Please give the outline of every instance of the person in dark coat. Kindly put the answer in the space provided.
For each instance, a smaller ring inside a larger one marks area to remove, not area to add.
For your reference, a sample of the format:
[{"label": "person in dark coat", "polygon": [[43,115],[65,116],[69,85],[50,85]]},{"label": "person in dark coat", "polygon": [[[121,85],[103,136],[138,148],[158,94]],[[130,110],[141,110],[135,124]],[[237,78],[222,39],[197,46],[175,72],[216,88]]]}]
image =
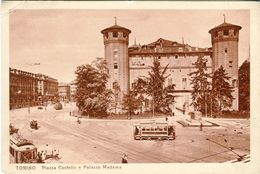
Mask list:
[{"label": "person in dark coat", "polygon": [[126,154],[123,154],[122,161],[122,163],[128,163],[127,156]]}]

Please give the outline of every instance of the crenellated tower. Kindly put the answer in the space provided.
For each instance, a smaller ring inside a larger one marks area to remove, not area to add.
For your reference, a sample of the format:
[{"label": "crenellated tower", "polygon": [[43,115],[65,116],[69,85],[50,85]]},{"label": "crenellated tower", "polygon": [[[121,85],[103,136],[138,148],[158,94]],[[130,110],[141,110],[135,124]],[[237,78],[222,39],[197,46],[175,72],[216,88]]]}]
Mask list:
[{"label": "crenellated tower", "polygon": [[129,40],[129,35],[131,32],[129,29],[122,27],[118,25],[116,19],[115,20],[115,25],[112,26],[101,31],[102,35],[103,33],[103,37],[105,48],[105,59],[106,59],[109,72],[108,88],[111,89],[115,89],[118,85],[119,87],[121,92],[125,94],[129,92],[129,86],[130,81],[129,72],[128,46]]},{"label": "crenellated tower", "polygon": [[217,26],[210,30],[208,31],[211,35],[212,49],[212,69],[213,73],[215,71],[222,65],[228,74],[230,78],[230,84],[234,87],[234,91],[232,94],[234,98],[232,105],[233,110],[238,110],[238,56],[238,47],[239,35],[239,31],[242,27],[237,25],[229,24],[231,23],[226,23],[225,19],[225,15],[224,17],[224,23],[221,24]]}]

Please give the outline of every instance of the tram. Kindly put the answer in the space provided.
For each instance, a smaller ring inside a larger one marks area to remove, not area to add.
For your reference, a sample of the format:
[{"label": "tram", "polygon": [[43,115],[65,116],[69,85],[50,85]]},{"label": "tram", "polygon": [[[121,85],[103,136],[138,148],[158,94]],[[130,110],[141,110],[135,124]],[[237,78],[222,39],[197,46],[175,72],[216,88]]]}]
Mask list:
[{"label": "tram", "polygon": [[20,135],[15,133],[11,136],[10,137],[10,144],[9,148],[10,154],[10,163],[37,163],[37,149],[34,145],[33,142],[24,138]]},{"label": "tram", "polygon": [[149,139],[147,140],[156,139],[160,140],[164,139],[169,140],[174,140],[175,138],[175,127],[173,124],[166,122],[146,122],[148,123],[143,123],[135,124],[134,127],[134,139],[136,140],[138,140]]}]

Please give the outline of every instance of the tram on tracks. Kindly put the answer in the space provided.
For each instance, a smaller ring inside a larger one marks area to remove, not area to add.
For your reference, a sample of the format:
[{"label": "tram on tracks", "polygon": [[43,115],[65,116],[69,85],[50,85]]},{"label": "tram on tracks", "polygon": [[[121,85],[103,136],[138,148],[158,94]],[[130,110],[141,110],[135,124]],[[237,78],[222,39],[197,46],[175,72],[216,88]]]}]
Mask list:
[{"label": "tram on tracks", "polygon": [[134,139],[137,140],[141,140],[145,139],[149,140],[153,139],[164,140],[162,139],[169,140],[173,140],[176,138],[175,133],[175,127],[172,123],[164,122],[142,122],[144,123],[135,124],[134,127]]},{"label": "tram on tracks", "polygon": [[10,137],[10,144],[9,148],[10,154],[10,163],[37,163],[37,149],[31,140],[28,140],[24,138],[20,135],[15,133],[11,136]]}]

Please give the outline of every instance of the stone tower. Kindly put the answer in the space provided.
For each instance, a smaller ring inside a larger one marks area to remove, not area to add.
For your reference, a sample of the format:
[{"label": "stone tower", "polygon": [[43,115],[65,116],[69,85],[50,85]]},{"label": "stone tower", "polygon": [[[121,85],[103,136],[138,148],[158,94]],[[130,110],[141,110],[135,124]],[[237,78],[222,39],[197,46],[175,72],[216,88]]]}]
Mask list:
[{"label": "stone tower", "polygon": [[129,39],[129,35],[131,32],[129,29],[122,27],[118,25],[116,19],[115,20],[115,25],[112,26],[101,31],[102,35],[103,33],[103,37],[105,48],[105,59],[106,59],[109,72],[108,87],[110,89],[116,89],[118,86],[121,92],[121,93],[125,94],[129,92],[130,80],[129,82],[130,77],[129,70],[128,47]]},{"label": "stone tower", "polygon": [[208,32],[211,34],[212,50],[212,69],[213,73],[215,71],[222,65],[228,74],[230,78],[230,84],[234,87],[234,91],[232,94],[234,98],[232,105],[232,109],[237,110],[238,110],[238,47],[239,35],[239,31],[241,28],[241,26],[235,25],[228,23],[227,24],[224,17],[224,23],[221,24],[215,27]]}]

